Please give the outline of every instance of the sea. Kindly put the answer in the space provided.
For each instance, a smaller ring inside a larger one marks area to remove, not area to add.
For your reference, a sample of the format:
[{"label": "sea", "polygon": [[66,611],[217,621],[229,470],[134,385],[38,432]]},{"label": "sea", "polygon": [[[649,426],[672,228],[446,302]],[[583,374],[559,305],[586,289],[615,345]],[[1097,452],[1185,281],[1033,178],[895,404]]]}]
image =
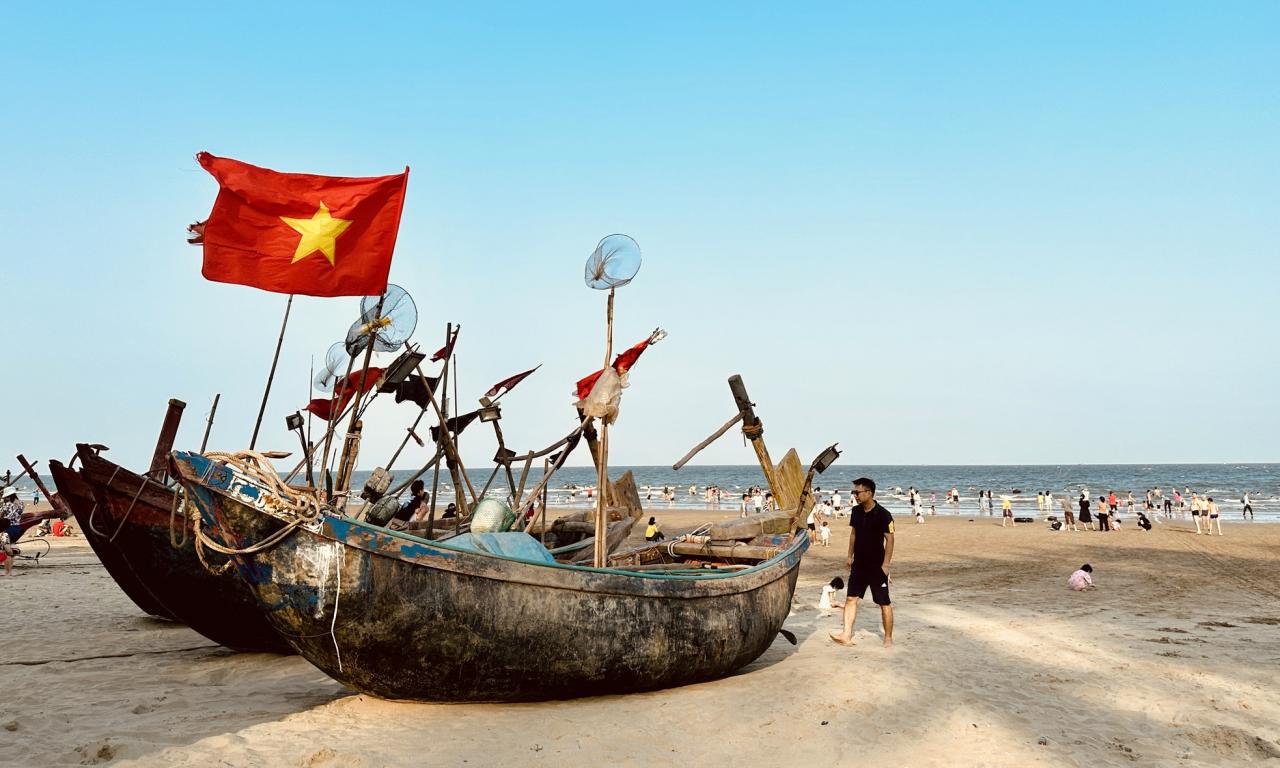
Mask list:
[{"label": "sea", "polygon": [[[1084,489],[1095,499],[1112,491],[1123,499],[1132,491],[1136,509],[1141,509],[1147,489],[1159,488],[1168,499],[1176,488],[1190,498],[1188,491],[1208,495],[1216,500],[1226,520],[1240,519],[1242,494],[1248,490],[1257,521],[1280,522],[1280,464],[1134,464],[1128,465],[887,465],[846,468],[835,465],[813,481],[824,497],[839,489],[846,506],[854,479],[865,476],[877,482],[877,499],[893,513],[909,513],[908,490],[913,487],[920,493],[926,514],[932,504],[938,515],[973,516],[978,510],[978,491],[990,490],[999,511],[1001,497],[1008,496],[1016,515],[1037,512],[1037,492],[1052,492],[1056,500],[1066,496],[1074,501]],[[724,490],[719,508],[737,510],[742,493],[753,486],[767,487],[759,465],[699,465],[673,471],[670,466],[610,466],[613,478],[632,470],[646,506],[661,509],[701,509],[711,506],[704,496],[707,488],[714,485]],[[597,483],[594,467],[563,467],[548,484],[549,505],[559,507],[592,506],[595,500],[585,493]],[[485,495],[504,497],[510,493],[504,472],[497,473]],[[441,471],[439,499],[446,502],[454,494],[446,472]],[[467,472],[478,493],[489,480],[492,472]],[[945,503],[946,493],[954,486],[962,497],[958,508]],[[531,490],[543,477],[537,467],[526,480],[525,491]],[[355,485],[361,485],[368,473],[356,472]],[[397,483],[412,472],[395,472]],[[668,487],[675,495],[671,502],[664,501]],[[430,489],[433,477],[429,473],[423,477]],[[512,470],[518,486],[519,470]]]},{"label": "sea", "polygon": [[[834,466],[814,479],[824,498],[838,489],[847,505],[853,480],[864,475],[874,480],[878,488],[877,499],[893,513],[909,514],[908,490],[913,487],[920,493],[926,515],[932,506],[936,514],[971,517],[978,513],[978,491],[992,491],[998,515],[1001,497],[1009,497],[1016,516],[1036,514],[1038,492],[1052,492],[1056,500],[1065,496],[1074,500],[1085,489],[1094,500],[1113,491],[1123,500],[1132,492],[1136,508],[1141,510],[1147,489],[1161,489],[1165,498],[1171,498],[1176,488],[1189,498],[1189,492],[1211,496],[1218,504],[1226,521],[1241,519],[1243,493],[1248,491],[1257,521],[1280,522],[1280,464],[1220,464],[898,465],[863,466],[856,469]],[[676,472],[669,466],[610,466],[611,477],[616,478],[628,470],[634,473],[642,498],[652,510],[717,508],[737,510],[742,493],[753,486],[766,486],[763,474],[758,465],[689,465]],[[586,490],[597,485],[594,467],[563,467],[548,484],[548,505],[559,507],[588,507],[595,503]],[[488,484],[486,495],[503,499],[512,493],[504,472],[470,470],[467,475],[478,493]],[[440,471],[438,498],[442,503],[454,498],[448,472]],[[708,502],[704,493],[710,485],[724,490],[719,505]],[[28,477],[17,483],[22,498],[29,499],[36,488]],[[541,468],[534,468],[525,482],[527,492],[542,479]],[[958,507],[946,504],[946,493],[952,488],[959,490],[961,501]],[[396,469],[393,473],[396,485],[413,476],[413,469]],[[370,472],[356,471],[353,486],[362,487]],[[430,471],[422,476],[430,490],[434,478]],[[667,501],[666,489],[671,489],[674,499]],[[517,486],[520,471],[513,470]]]}]

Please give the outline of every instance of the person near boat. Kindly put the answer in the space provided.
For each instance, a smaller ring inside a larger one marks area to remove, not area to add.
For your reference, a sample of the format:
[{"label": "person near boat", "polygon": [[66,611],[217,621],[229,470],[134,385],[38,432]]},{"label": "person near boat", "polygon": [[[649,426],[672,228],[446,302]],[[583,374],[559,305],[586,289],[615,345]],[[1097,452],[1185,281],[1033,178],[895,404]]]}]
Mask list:
[{"label": "person near boat", "polygon": [[665,539],[664,535],[660,530],[656,518],[651,516],[649,520],[645,535],[646,541],[655,542],[661,541]]},{"label": "person near boat", "polygon": [[840,590],[844,589],[845,585],[843,579],[837,576],[824,586],[820,595],[818,603],[819,616],[824,617],[829,616],[838,611],[842,611],[844,606],[836,602],[836,593]]},{"label": "person near boat", "polygon": [[414,481],[410,487],[411,494],[409,499],[404,502],[393,516],[390,526],[393,530],[403,530],[412,522],[420,519],[422,513],[426,508],[426,501],[425,482],[419,479]]},{"label": "person near boat", "polygon": [[16,490],[12,485],[0,492],[0,546],[4,554],[4,569],[7,576],[12,574],[14,553],[12,547],[12,543],[17,541],[22,532],[19,524],[24,508],[23,504],[18,498]]},{"label": "person near boat", "polygon": [[875,500],[875,482],[868,478],[860,478],[854,481],[854,502],[850,516],[851,532],[847,563],[850,568],[850,577],[846,597],[844,626],[842,633],[829,633],[832,640],[842,645],[851,645],[858,604],[869,588],[875,603],[880,606],[884,633],[884,646],[892,646],[893,612],[889,593],[890,567],[894,546],[894,524],[892,515]]}]

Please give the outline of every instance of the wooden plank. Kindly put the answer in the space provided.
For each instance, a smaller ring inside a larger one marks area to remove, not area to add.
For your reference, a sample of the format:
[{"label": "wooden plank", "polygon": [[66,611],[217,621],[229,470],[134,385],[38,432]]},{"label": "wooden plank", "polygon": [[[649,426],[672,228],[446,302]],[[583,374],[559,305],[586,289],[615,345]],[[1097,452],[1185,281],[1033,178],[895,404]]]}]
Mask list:
[{"label": "wooden plank", "polygon": [[[784,457],[775,470],[775,475],[778,481],[778,487],[774,489],[776,502],[778,509],[793,509],[798,505],[805,477],[805,472],[794,447]],[[801,510],[801,514],[807,514],[808,510]]]},{"label": "wooden plank", "polygon": [[170,398],[160,432],[147,475],[158,480],[167,476],[169,454],[172,449],[183,411],[186,405],[183,401]]},{"label": "wooden plank", "polygon": [[771,512],[749,515],[748,517],[729,520],[714,524],[707,533],[714,540],[748,540],[763,534],[781,534],[790,532],[792,517],[789,510],[781,513]]},{"label": "wooden plank", "polygon": [[[615,548],[627,539],[636,521],[633,517],[610,523],[605,538],[606,552]],[[572,563],[585,563],[594,560],[595,554],[594,548],[595,536],[585,539],[580,544],[591,542],[590,546],[575,552],[568,561]]]},{"label": "wooden plank", "polygon": [[766,547],[741,544],[721,544],[684,542],[678,541],[666,546],[675,554],[683,556],[695,556],[728,559],[766,560],[776,555],[780,550],[775,547]]},{"label": "wooden plank", "polygon": [[616,505],[615,509],[621,514],[616,518],[611,514],[610,519],[620,519],[629,513],[630,518],[638,520],[644,515],[644,511],[636,482],[632,472],[628,471],[613,484],[611,499]]}]

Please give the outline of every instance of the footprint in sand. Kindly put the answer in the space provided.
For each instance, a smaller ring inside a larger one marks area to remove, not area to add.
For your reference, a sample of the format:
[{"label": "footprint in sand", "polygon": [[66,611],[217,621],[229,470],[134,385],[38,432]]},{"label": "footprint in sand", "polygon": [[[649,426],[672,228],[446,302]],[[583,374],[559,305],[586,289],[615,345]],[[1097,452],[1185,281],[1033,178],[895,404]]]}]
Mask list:
[{"label": "footprint in sand", "polygon": [[79,765],[95,765],[113,760],[120,752],[120,747],[111,744],[108,740],[104,740],[76,747],[75,752],[80,756]]}]

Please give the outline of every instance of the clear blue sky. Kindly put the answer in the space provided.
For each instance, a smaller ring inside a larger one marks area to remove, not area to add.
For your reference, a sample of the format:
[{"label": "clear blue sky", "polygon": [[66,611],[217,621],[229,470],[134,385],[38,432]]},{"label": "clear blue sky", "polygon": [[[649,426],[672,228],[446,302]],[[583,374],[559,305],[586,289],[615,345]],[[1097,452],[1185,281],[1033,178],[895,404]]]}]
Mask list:
[{"label": "clear blue sky", "polygon": [[[583,287],[581,265],[601,235],[626,231],[644,248],[644,269],[618,297],[618,344],[632,344],[660,324],[671,334],[637,365],[612,442],[614,463],[670,463],[734,412],[724,378],[743,373],[777,456],[794,445],[806,460],[832,440],[846,448],[845,464],[1277,461],[1279,362],[1274,352],[1280,248],[1280,6],[1275,3],[865,4],[556,4],[367,8],[344,4],[9,4],[0,9],[0,70],[6,73],[0,136],[0,251],[5,340],[0,469],[19,451],[40,459],[69,456],[76,440],[106,442],[124,464],[144,465],[169,396],[190,403],[178,445],[196,447],[211,397],[222,392],[211,448],[247,446],[285,297],[202,280],[199,251],[184,244],[184,225],[207,214],[217,187],[192,158],[201,149],[282,170],[369,176],[413,168],[392,278],[419,299],[422,344],[433,350],[447,320],[462,324],[459,395],[466,406],[494,381],[542,362],[543,368],[506,399],[504,430],[515,449],[544,445],[569,430],[571,384],[601,361],[604,296]],[[282,418],[307,400],[307,368],[354,320],[356,299],[299,299],[287,338],[261,447],[292,448]],[[411,414],[379,402],[360,465],[380,464]],[[702,456],[705,463],[751,463],[739,439],[727,438]],[[477,427],[463,445],[471,465],[489,461],[493,438]]]}]

